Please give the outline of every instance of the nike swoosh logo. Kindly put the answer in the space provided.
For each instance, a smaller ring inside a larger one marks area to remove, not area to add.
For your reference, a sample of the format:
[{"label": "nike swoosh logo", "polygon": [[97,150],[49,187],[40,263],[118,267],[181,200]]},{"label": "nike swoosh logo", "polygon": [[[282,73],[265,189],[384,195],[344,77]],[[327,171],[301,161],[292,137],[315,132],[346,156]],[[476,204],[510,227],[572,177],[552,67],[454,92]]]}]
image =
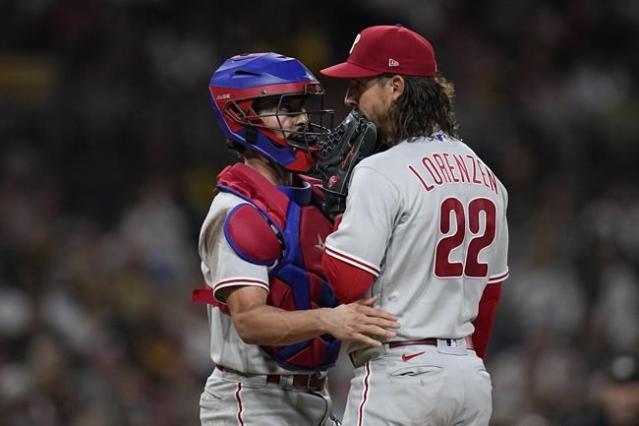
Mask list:
[{"label": "nike swoosh logo", "polygon": [[412,359],[425,353],[423,350],[422,352],[420,352],[412,354],[402,354],[401,358],[402,360],[402,361],[406,362]]}]

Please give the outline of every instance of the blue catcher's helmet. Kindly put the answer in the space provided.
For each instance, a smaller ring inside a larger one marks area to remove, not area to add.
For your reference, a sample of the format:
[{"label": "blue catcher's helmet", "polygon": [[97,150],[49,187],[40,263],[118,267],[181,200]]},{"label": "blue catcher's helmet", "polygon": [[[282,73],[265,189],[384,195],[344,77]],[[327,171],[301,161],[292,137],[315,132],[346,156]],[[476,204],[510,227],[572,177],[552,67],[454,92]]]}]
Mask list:
[{"label": "blue catcher's helmet", "polygon": [[[306,172],[313,166],[316,149],[315,145],[319,136],[328,132],[328,128],[323,124],[325,114],[332,114],[331,110],[325,110],[320,106],[319,110],[301,110],[309,116],[308,124],[301,130],[282,132],[282,129],[267,126],[262,119],[268,115],[277,117],[278,124],[281,116],[292,115],[301,115],[300,111],[288,111],[281,106],[290,97],[302,98],[304,101],[318,97],[321,104],[324,92],[319,82],[311,72],[298,60],[271,52],[238,55],[226,60],[214,73],[210,81],[209,88],[213,107],[226,137],[234,143],[263,155],[288,170],[299,172]],[[273,114],[258,114],[254,107],[254,101],[269,98],[277,111]]]}]

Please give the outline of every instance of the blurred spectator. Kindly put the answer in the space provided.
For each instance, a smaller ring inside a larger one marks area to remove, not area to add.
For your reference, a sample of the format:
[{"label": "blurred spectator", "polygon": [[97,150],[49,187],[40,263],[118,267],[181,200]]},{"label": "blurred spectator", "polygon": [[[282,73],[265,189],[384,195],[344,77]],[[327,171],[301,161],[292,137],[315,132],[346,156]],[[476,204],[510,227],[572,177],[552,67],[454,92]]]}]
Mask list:
[{"label": "blurred spectator", "polygon": [[630,355],[623,355],[614,359],[609,367],[608,376],[601,393],[602,412],[603,424],[607,426],[629,426],[639,424],[639,361],[637,357]]},{"label": "blurred spectator", "polygon": [[582,418],[581,423],[574,423],[586,426],[631,426],[639,424],[639,358],[631,353],[620,353],[607,360],[606,366],[594,374],[591,382],[593,404],[589,415]]}]

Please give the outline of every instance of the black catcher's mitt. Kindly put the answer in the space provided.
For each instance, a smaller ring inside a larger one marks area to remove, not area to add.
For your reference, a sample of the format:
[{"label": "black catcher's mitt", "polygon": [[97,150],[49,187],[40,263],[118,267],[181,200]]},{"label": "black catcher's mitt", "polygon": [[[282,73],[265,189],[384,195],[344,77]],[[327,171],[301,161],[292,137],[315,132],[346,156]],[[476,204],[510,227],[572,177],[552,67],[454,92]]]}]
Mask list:
[{"label": "black catcher's mitt", "polygon": [[322,179],[322,188],[325,192],[324,211],[330,218],[344,212],[349,183],[353,170],[356,164],[366,157],[371,155],[378,151],[377,129],[375,125],[364,117],[356,110],[352,110],[341,123],[329,134],[327,138],[320,142],[320,154],[315,173]]}]

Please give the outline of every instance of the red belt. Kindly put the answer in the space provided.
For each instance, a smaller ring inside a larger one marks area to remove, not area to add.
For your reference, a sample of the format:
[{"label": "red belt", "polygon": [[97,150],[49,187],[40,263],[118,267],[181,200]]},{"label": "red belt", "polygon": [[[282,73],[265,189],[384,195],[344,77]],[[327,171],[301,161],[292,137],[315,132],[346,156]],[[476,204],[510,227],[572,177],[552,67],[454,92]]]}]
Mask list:
[{"label": "red belt", "polygon": [[310,374],[301,374],[283,375],[277,374],[259,375],[247,374],[225,367],[216,364],[217,369],[224,372],[228,372],[245,377],[264,377],[266,383],[278,384],[285,386],[290,386],[303,388],[315,391],[321,391],[324,389],[326,382],[326,376],[318,373]]},{"label": "red belt", "polygon": [[[425,339],[406,340],[400,341],[396,341],[388,342],[389,348],[394,348],[407,346],[418,345],[428,345],[437,346],[439,340],[443,340],[450,341],[452,346],[452,341],[457,339],[445,339],[427,338]],[[469,336],[465,338],[466,346],[469,349],[474,349],[472,342],[472,338]]]}]

